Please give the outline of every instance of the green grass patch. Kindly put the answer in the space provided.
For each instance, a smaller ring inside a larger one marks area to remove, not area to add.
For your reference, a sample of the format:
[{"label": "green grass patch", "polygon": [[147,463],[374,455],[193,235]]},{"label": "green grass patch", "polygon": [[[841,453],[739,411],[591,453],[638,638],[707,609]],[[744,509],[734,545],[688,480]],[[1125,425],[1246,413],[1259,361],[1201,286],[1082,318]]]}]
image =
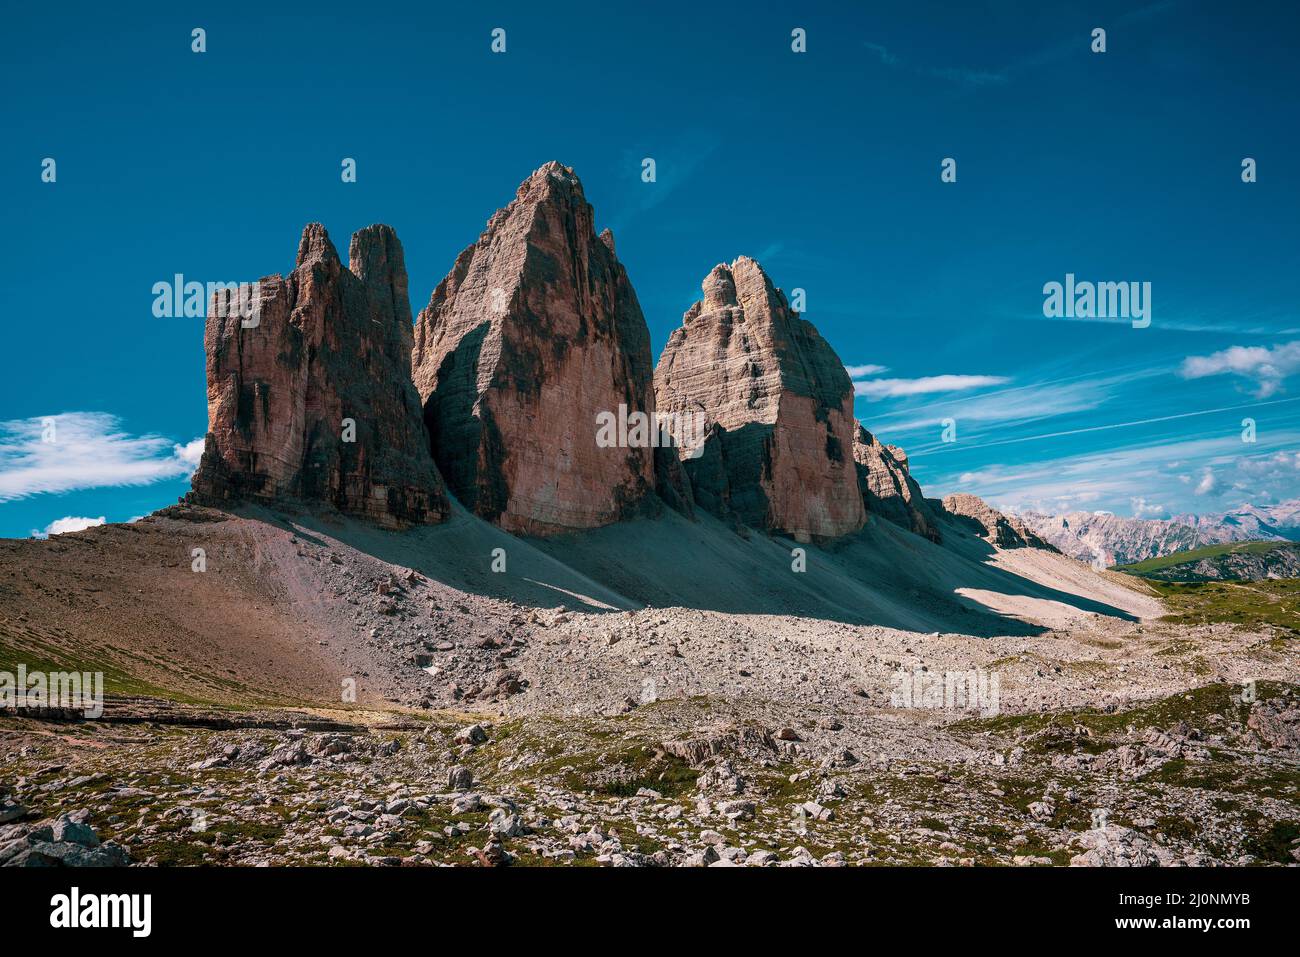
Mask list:
[{"label": "green grass patch", "polygon": [[1273,863],[1286,864],[1295,864],[1297,859],[1291,855],[1300,836],[1300,824],[1295,821],[1280,821],[1274,823],[1266,830],[1257,832],[1245,841],[1244,847],[1247,852],[1259,859]]},{"label": "green grass patch", "polygon": [[1247,542],[1214,544],[1125,565],[1117,565],[1112,570],[1143,577],[1151,573],[1205,560],[1211,560],[1233,554],[1266,554],[1280,548],[1295,547],[1295,543],[1287,541],[1254,541]]},{"label": "green grass patch", "polygon": [[[1250,705],[1240,701],[1241,689],[1239,685],[1219,683],[1204,686],[1114,714],[1085,709],[1056,712],[967,719],[949,726],[951,730],[977,733],[988,732],[1013,735],[1019,738],[1043,731],[1052,724],[1068,729],[1077,724],[1087,728],[1096,736],[1121,732],[1132,726],[1137,729],[1153,727],[1165,729],[1181,720],[1202,727],[1211,715],[1230,716],[1242,722],[1248,717]],[[1297,686],[1275,681],[1259,681],[1255,687],[1257,701],[1267,701],[1282,694],[1287,688],[1295,690]]]},{"label": "green grass patch", "polygon": [[1162,620],[1171,623],[1190,626],[1223,623],[1255,628],[1267,626],[1282,629],[1290,636],[1300,635],[1300,579],[1273,579],[1250,582],[1183,582],[1147,581],[1165,602],[1170,611]]}]

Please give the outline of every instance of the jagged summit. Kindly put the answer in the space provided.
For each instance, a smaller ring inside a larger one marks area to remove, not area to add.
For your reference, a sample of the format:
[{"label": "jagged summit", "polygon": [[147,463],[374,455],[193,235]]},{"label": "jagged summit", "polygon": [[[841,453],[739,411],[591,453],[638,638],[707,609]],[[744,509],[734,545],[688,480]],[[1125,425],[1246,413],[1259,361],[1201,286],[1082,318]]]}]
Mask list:
[{"label": "jagged summit", "polygon": [[[339,257],[324,225],[316,221],[305,226],[299,243],[296,261],[296,266],[301,266],[311,261],[338,262]],[[392,231],[390,226],[373,226],[369,229]]]},{"label": "jagged summit", "polygon": [[714,267],[702,282],[703,298],[686,310],[682,326],[673,332],[655,370],[656,405],[661,415],[704,415],[706,423],[681,450],[699,502],[714,502],[713,511],[730,513],[752,527],[787,533],[800,540],[838,537],[858,530],[865,520],[862,496],[858,489],[853,457],[852,384],[841,362],[813,325],[796,314],[756,261],[744,256]]},{"label": "jagged summit", "polygon": [[1000,548],[1034,548],[1057,552],[1055,547],[1041,538],[1017,517],[1006,515],[990,506],[982,499],[972,494],[960,493],[947,496],[942,500],[942,507],[954,521]]},{"label": "jagged summit", "polygon": [[911,476],[906,453],[899,447],[880,443],[861,423],[855,423],[853,450],[859,481],[867,511],[937,543],[942,541],[938,515],[926,500],[920,487]]},{"label": "jagged summit", "polygon": [[492,216],[478,241],[463,251],[417,320],[412,367],[435,457],[453,491],[472,511],[516,533],[543,534],[601,526],[635,514],[646,503],[655,486],[654,451],[651,447],[601,447],[597,442],[597,416],[624,411],[654,417],[650,334],[626,271],[616,258],[612,234],[595,235],[592,209],[573,170],[553,161],[541,167],[520,185],[512,202]]},{"label": "jagged summit", "polygon": [[209,418],[204,454],[192,484],[195,499],[218,502],[289,499],[328,506],[390,526],[438,522],[449,508],[440,478],[430,456],[409,369],[412,333],[402,246],[391,227],[375,224],[352,237],[349,266],[343,266],[324,226],[313,222],[303,230],[296,267],[287,277],[271,276],[257,284],[257,316],[245,318],[214,296],[205,330]]}]

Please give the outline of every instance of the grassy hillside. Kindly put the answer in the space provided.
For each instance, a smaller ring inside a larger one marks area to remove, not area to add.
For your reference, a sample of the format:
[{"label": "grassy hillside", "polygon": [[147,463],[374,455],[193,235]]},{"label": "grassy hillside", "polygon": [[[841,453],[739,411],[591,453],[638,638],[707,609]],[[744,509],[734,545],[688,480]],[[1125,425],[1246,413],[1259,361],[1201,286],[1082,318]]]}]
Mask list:
[{"label": "grassy hillside", "polygon": [[1132,564],[1115,566],[1113,570],[1140,576],[1180,565],[1193,563],[1207,559],[1213,560],[1232,554],[1266,554],[1282,547],[1294,547],[1296,543],[1285,541],[1259,541],[1253,542],[1216,544],[1190,550],[1182,551]]},{"label": "grassy hillside", "polygon": [[1253,582],[1168,582],[1152,580],[1146,581],[1164,600],[1171,613],[1162,619],[1168,622],[1193,626],[1220,623],[1234,624],[1252,628],[1271,626],[1282,630],[1284,636],[1300,635],[1300,579],[1276,579]]}]

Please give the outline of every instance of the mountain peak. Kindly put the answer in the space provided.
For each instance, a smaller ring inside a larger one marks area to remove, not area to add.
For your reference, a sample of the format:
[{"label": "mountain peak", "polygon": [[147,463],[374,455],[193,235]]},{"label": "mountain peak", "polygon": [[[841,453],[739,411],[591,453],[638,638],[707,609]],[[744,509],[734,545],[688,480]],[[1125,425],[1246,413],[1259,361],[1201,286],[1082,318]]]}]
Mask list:
[{"label": "mountain peak", "polygon": [[655,486],[652,447],[603,447],[596,442],[599,416],[638,413],[653,417],[652,365],[649,332],[627,274],[615,255],[612,235],[596,236],[592,210],[572,169],[553,162],[542,166],[520,185],[513,201],[493,215],[478,242],[464,250],[417,320],[412,366],[435,456],[454,492],[471,510],[513,532],[541,534],[600,526],[637,512]]},{"label": "mountain peak", "polygon": [[331,240],[326,229],[321,223],[314,222],[306,225],[303,231],[298,248],[296,264],[301,266],[308,262],[320,261],[327,262],[339,262],[338,253]]},{"label": "mountain peak", "polygon": [[866,519],[853,458],[852,384],[840,360],[811,324],[798,317],[756,262],[744,256],[714,267],[702,282],[703,298],[686,312],[682,326],[672,333],[655,370],[656,405],[662,415],[688,417],[703,412],[706,422],[681,449],[690,481],[702,484],[700,502],[714,502],[750,526],[788,533],[799,540],[837,537],[857,531]]},{"label": "mountain peak", "polygon": [[220,309],[210,311],[205,330],[209,415],[204,454],[192,481],[195,500],[222,503],[241,500],[296,500],[363,516],[390,527],[439,522],[449,508],[440,479],[431,459],[409,371],[411,324],[402,247],[389,226],[371,226],[351,237],[351,270],[342,267],[324,226],[312,222],[301,235],[297,268],[286,278],[263,279],[258,322],[250,325]]}]

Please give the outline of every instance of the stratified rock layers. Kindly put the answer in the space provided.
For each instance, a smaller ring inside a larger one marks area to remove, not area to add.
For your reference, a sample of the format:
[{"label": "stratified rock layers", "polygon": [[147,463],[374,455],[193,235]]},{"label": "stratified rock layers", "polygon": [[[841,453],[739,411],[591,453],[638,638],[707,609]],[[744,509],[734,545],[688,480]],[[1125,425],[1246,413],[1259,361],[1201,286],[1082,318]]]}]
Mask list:
[{"label": "stratified rock layers", "polygon": [[742,256],[729,266],[717,265],[702,284],[704,298],[685,313],[682,327],[673,332],[655,370],[655,400],[660,416],[691,424],[702,415],[704,426],[682,428],[681,450],[698,506],[753,527],[790,535],[800,541],[835,538],[858,530],[865,520],[863,497],[859,490],[853,456],[852,384],[840,360],[811,324],[794,313],[757,262]]},{"label": "stratified rock layers", "polygon": [[196,499],[217,502],[290,499],[322,504],[392,527],[441,521],[449,509],[443,486],[430,455],[418,396],[410,379],[411,317],[402,247],[391,227],[376,224],[352,236],[349,265],[344,267],[323,225],[309,224],[302,235],[295,269],[287,277],[271,276],[258,283],[256,317],[244,319],[218,295],[211,304],[205,332],[209,422],[202,462],[192,481]]},{"label": "stratified rock layers", "polygon": [[857,423],[854,433],[853,455],[856,463],[859,482],[867,511],[937,543],[941,541],[938,519],[926,501],[920,487],[910,475],[906,453],[896,446],[882,444],[862,425]]},{"label": "stratified rock layers", "polygon": [[955,522],[1000,548],[1037,548],[1055,552],[1060,551],[1037,535],[1015,516],[1008,516],[993,508],[977,496],[963,493],[946,496],[942,501],[942,507]]},{"label": "stratified rock layers", "polygon": [[436,461],[453,492],[472,511],[514,533],[541,535],[604,525],[636,513],[656,486],[653,447],[602,447],[597,444],[597,415],[641,412],[653,420],[652,363],[648,328],[608,230],[596,237],[591,208],[572,169],[549,162],[520,185],[515,200],[492,217],[478,241],[460,254],[450,274],[439,284],[417,322],[412,367]]}]

